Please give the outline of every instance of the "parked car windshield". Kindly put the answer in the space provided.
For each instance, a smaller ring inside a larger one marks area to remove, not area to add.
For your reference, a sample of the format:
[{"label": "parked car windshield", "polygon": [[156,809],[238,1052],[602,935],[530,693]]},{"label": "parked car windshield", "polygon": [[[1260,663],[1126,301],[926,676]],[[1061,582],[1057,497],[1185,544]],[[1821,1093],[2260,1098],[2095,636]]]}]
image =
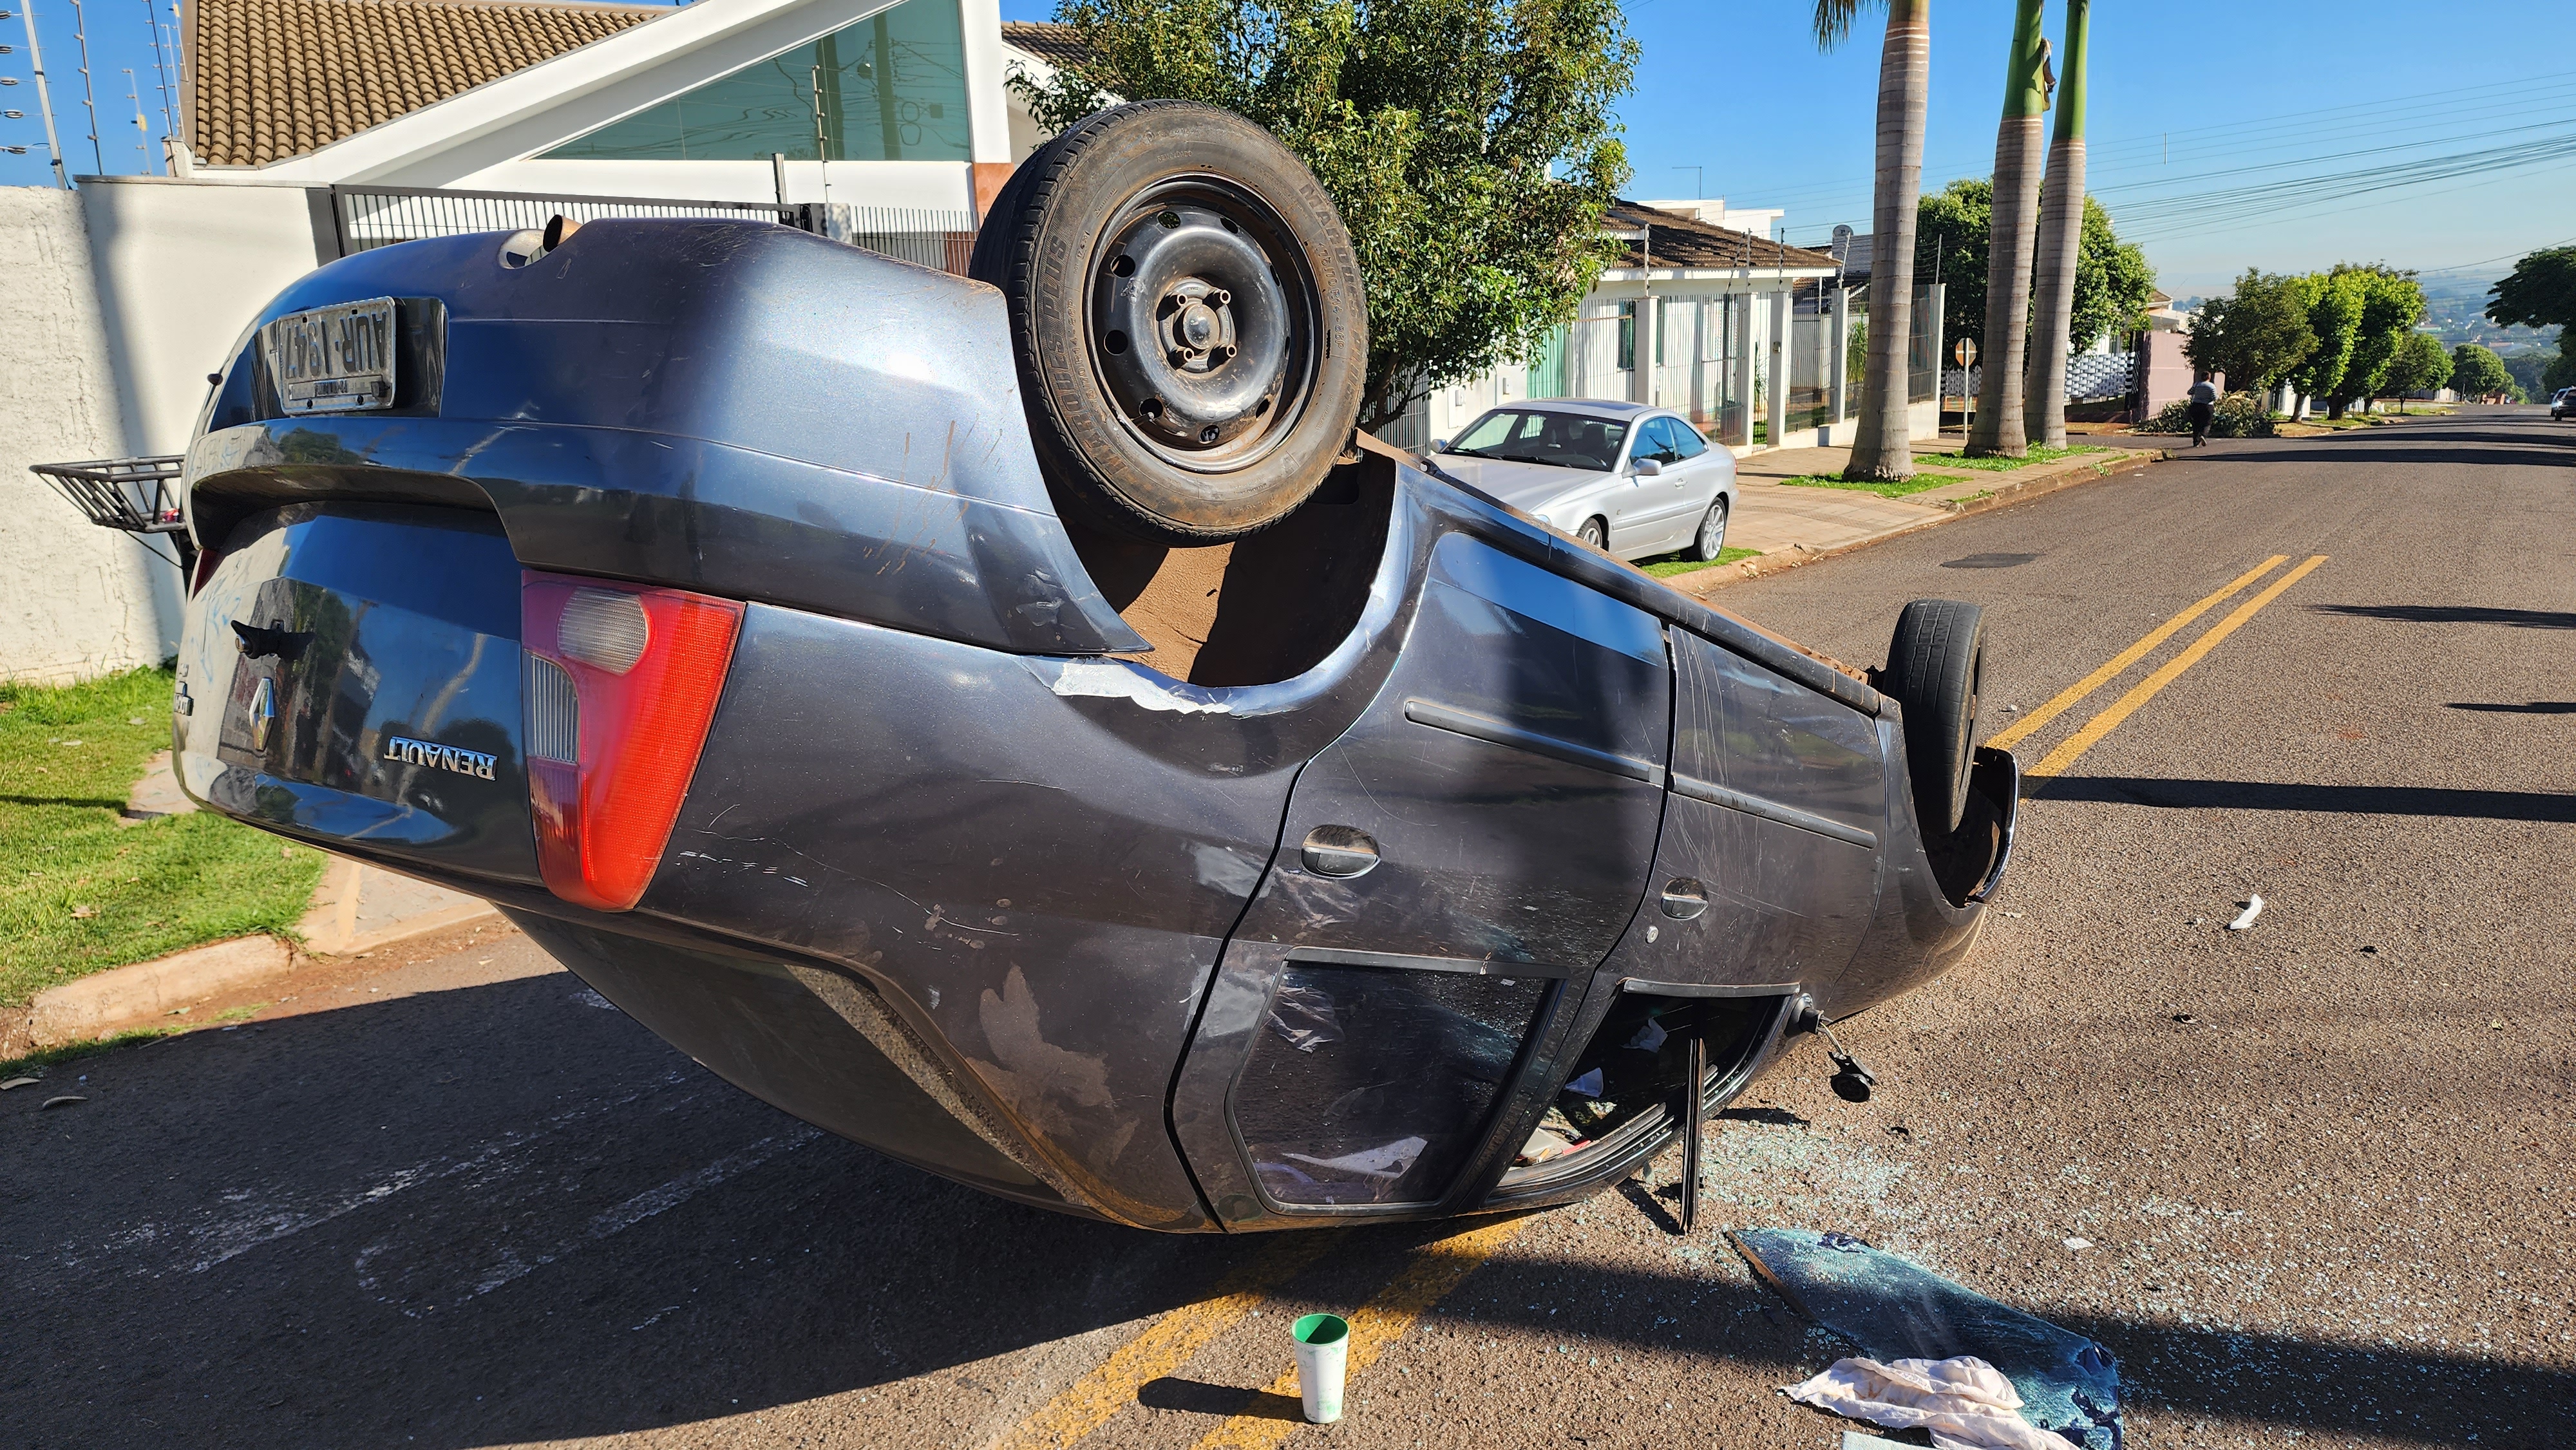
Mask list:
[{"label": "parked car windshield", "polygon": [[1616,465],[1629,426],[1624,421],[1550,411],[1499,408],[1482,416],[1445,450],[1456,455],[1605,472]]}]

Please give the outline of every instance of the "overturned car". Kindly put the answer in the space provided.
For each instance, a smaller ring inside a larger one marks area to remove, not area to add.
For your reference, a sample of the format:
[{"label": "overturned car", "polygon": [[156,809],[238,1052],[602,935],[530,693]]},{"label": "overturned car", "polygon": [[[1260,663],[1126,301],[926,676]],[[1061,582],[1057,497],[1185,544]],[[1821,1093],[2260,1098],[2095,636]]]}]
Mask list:
[{"label": "overturned car", "polygon": [[729,1081],[817,1125],[991,1194],[1158,1231],[1263,1230],[1564,1202],[1616,1181],[1762,1072],[1786,1036],[1837,1021],[1932,978],[1966,953],[2009,853],[2018,784],[2009,755],[1971,747],[1982,646],[1972,606],[1909,605],[1885,669],[1863,676],[1762,632],[1352,434],[1367,342],[1351,245],[1315,181],[1265,133],[1222,111],[1155,102],[1096,115],[1022,165],[984,223],[969,282],[759,222],[638,219],[405,243],[328,264],[273,301],[220,377],[185,467],[188,520],[200,546],[173,709],[182,783],[205,806],[288,837],[487,897],[599,992]]}]

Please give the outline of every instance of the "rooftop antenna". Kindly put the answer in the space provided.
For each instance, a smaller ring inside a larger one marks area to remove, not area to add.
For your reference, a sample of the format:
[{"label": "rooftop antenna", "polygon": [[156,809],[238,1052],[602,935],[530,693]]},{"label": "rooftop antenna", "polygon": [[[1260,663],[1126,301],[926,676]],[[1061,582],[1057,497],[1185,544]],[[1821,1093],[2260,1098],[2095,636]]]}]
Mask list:
[{"label": "rooftop antenna", "polygon": [[80,0],[71,0],[75,15],[76,38],[81,59],[79,70],[83,85],[84,103],[89,119],[89,138],[93,143],[94,163],[99,174],[105,174],[95,109],[94,90],[86,45],[85,16]]},{"label": "rooftop antenna", "polygon": [[[29,44],[32,73],[36,84],[39,109],[43,116],[54,177],[61,188],[70,190],[70,183],[63,160],[51,106],[48,84],[42,58],[32,0],[27,0],[27,7],[22,18]],[[0,18],[5,18],[8,12],[0,10]]]}]

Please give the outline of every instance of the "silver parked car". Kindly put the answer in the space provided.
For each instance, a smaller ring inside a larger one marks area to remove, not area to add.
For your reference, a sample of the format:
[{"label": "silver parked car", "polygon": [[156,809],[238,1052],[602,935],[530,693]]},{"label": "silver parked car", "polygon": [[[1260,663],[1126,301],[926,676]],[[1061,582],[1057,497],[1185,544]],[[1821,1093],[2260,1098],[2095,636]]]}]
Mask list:
[{"label": "silver parked car", "polygon": [[1630,560],[1686,549],[1694,558],[1714,560],[1722,549],[1736,494],[1734,456],[1710,445],[1686,419],[1673,411],[1628,402],[1568,399],[1526,402],[1489,410],[1452,440],[1435,440],[1429,460],[1438,470],[1613,555]]}]

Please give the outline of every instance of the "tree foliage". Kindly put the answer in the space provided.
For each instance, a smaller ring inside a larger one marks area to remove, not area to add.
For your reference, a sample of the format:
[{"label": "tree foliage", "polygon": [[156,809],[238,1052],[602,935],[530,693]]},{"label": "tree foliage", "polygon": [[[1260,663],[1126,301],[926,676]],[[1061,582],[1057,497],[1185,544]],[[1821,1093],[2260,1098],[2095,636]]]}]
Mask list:
[{"label": "tree foliage", "polygon": [[1087,43],[1095,61],[1043,88],[1018,82],[1039,125],[1058,130],[1101,106],[1108,92],[1131,99],[1183,98],[1238,111],[1271,131],[1316,174],[1350,228],[1367,290],[1372,345],[1361,427],[1380,427],[1429,390],[1528,356],[1549,328],[1569,318],[1618,250],[1601,236],[1602,214],[1630,173],[1612,107],[1630,89],[1637,54],[1615,0],[1063,0],[1056,15]]},{"label": "tree foliage", "polygon": [[2560,349],[2549,361],[2541,377],[2539,388],[2552,396],[2561,388],[2576,387],[2576,355],[2568,352],[2563,335]]},{"label": "tree foliage", "polygon": [[2515,385],[2501,359],[2491,350],[2480,344],[2463,342],[2452,350],[2453,368],[2449,386],[2464,399],[2512,392]]},{"label": "tree foliage", "polygon": [[2431,394],[2447,385],[2454,368],[2450,352],[2432,334],[2410,330],[2396,351],[2389,370],[2385,389],[2402,395]]},{"label": "tree foliage", "polygon": [[2315,350],[2318,340],[2309,323],[2310,303],[2306,279],[2250,269],[2237,281],[2233,296],[2206,300],[2185,344],[2186,353],[2198,370],[2224,374],[2231,387],[2260,393],[2270,390],[2298,370]]},{"label": "tree foliage", "polygon": [[2576,328],[2576,245],[2543,249],[2523,257],[2511,272],[2490,289],[2491,300],[2484,312],[2488,319],[2500,325],[2513,326]]},{"label": "tree foliage", "polygon": [[2365,285],[2357,276],[2335,272],[2309,275],[2297,279],[2314,347],[2289,380],[2300,395],[2311,398],[2339,397],[2359,333],[2365,298]]},{"label": "tree foliage", "polygon": [[[1983,350],[1992,204],[1992,182],[1981,178],[1955,180],[1941,191],[1923,196],[1918,205],[1916,282],[1931,281],[1936,257],[1946,289],[1944,340],[1969,337]],[[2119,242],[2111,216],[2095,198],[2087,196],[2078,259],[2069,346],[2079,350],[2141,324],[2155,285],[2155,275],[2140,246]]]},{"label": "tree foliage", "polygon": [[2381,266],[2338,265],[2329,276],[2352,279],[2361,302],[2353,347],[2339,386],[2326,391],[2332,416],[2341,417],[2350,400],[2375,398],[2392,390],[2391,369],[2402,346],[2426,313],[2426,301],[2413,273]]}]

